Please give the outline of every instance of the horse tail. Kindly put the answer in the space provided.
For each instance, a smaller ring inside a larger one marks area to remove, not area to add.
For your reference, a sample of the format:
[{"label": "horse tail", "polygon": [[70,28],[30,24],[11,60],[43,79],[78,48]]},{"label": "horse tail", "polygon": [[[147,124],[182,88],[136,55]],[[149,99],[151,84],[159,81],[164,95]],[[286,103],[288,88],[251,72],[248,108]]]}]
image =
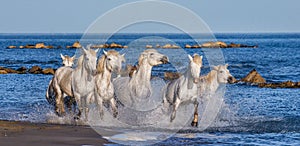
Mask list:
[{"label": "horse tail", "polygon": [[49,104],[54,105],[55,104],[55,100],[53,96],[54,92],[52,91],[54,91],[53,88],[53,78],[52,78],[49,83],[46,93],[46,98]]}]

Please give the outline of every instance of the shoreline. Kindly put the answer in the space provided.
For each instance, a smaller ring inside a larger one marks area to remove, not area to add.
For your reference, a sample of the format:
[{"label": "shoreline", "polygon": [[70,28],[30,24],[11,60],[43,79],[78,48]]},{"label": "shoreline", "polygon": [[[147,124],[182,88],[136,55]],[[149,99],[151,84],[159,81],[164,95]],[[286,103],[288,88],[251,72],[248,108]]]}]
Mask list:
[{"label": "shoreline", "polygon": [[111,143],[105,139],[91,128],[92,127],[86,126],[64,125],[54,124],[25,122],[21,121],[16,121],[0,120],[0,145],[41,145],[46,146],[57,145],[55,146],[64,145],[102,145],[106,144]]}]

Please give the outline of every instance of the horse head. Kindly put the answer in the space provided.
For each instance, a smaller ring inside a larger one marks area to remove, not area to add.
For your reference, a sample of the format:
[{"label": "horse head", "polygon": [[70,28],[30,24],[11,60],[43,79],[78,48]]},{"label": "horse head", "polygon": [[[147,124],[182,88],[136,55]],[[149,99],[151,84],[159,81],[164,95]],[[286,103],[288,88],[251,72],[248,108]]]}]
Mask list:
[{"label": "horse head", "polygon": [[73,66],[74,62],[75,56],[71,57],[70,57],[66,55],[65,56],[61,54],[60,55],[63,61],[63,66],[69,66],[69,67]]},{"label": "horse head", "polygon": [[199,54],[194,54],[192,58],[192,56],[188,55],[190,62],[190,66],[189,66],[192,77],[194,81],[194,83],[197,83],[198,82],[198,78],[199,78],[202,65],[203,65],[202,62],[203,57],[198,55]]},{"label": "horse head", "polygon": [[217,79],[219,83],[233,83],[235,80],[235,78],[233,77],[228,69],[228,64],[225,65],[213,66],[213,71],[214,69],[217,73]]},{"label": "horse head", "polygon": [[83,67],[87,70],[89,74],[94,75],[96,75],[97,69],[96,71],[97,56],[98,48],[97,50],[93,50],[88,47],[88,49],[82,48],[83,54]]},{"label": "horse head", "polygon": [[125,62],[125,54],[120,55],[117,51],[113,50],[109,50],[108,52],[104,51],[104,54],[98,62],[97,69],[98,73],[102,73],[104,71],[104,67],[111,72],[115,72],[119,74],[121,71],[122,66],[122,62]]},{"label": "horse head", "polygon": [[139,58],[139,60],[138,64],[141,65],[144,63],[146,63],[150,65],[150,66],[154,66],[162,64],[165,64],[169,62],[169,61],[168,57],[164,55],[153,49],[148,49],[141,53],[141,54]]}]

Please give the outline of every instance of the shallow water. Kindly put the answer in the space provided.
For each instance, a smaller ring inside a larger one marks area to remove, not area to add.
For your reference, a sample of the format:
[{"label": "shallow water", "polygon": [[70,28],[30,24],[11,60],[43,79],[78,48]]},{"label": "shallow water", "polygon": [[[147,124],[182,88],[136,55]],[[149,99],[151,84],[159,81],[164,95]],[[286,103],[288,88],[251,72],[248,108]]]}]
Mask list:
[{"label": "shallow water", "polygon": [[[227,85],[222,111],[213,125],[204,131],[189,127],[189,121],[186,128],[175,130],[180,132],[165,141],[169,134],[164,134],[165,130],[158,128],[152,128],[152,133],[146,133],[137,140],[133,139],[132,133],[135,129],[120,131],[120,135],[110,137],[111,141],[118,140],[125,140],[130,143],[130,137],[134,142],[148,140],[148,142],[159,140],[164,140],[160,144],[167,145],[172,143],[179,144],[218,144],[241,145],[245,144],[262,145],[282,145],[287,144],[296,145],[300,143],[300,89],[277,89],[259,88],[254,86],[238,83],[240,84]],[[227,43],[240,43],[250,45],[258,45],[259,47],[255,49],[251,48],[238,48],[222,49],[226,61],[233,76],[239,79],[243,77],[250,71],[255,68],[268,82],[276,82],[289,80],[296,81],[300,81],[300,34],[286,34],[216,34],[216,38]],[[50,75],[12,74],[0,75],[0,119],[38,122],[65,123],[73,118],[61,119],[57,118],[53,113],[53,109],[47,102],[45,98],[45,93],[49,80],[53,77]],[[81,34],[24,34],[20,35],[0,34],[0,66],[13,68],[16,69],[22,66],[29,68],[35,65],[39,65],[43,68],[50,67],[57,68],[61,66],[60,53],[72,56],[77,51],[70,49],[5,49],[10,45],[23,45],[43,42],[47,45],[62,46],[72,45],[73,42],[81,39]],[[174,60],[173,64],[163,65],[153,68],[153,75],[162,77],[164,71],[175,71],[174,64],[184,69],[189,59],[176,50],[166,50],[158,49],[168,55],[170,59]],[[120,34],[112,37],[108,42],[115,42],[125,45],[135,40],[152,34]],[[181,34],[158,34],[158,36],[163,37],[175,42],[182,47],[187,43],[194,43],[188,36]],[[202,49],[191,49],[186,51],[190,54],[196,53],[203,54]],[[206,59],[204,62],[203,75],[209,71],[209,66]],[[183,116],[189,112],[192,106],[181,108]],[[135,60],[135,58],[127,58],[130,60]],[[135,62],[129,61],[130,64]]]}]

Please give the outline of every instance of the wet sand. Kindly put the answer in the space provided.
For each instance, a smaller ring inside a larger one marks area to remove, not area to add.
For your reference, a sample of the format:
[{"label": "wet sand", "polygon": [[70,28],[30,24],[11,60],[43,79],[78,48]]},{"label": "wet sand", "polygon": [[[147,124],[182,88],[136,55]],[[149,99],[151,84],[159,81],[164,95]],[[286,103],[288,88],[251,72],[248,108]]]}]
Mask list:
[{"label": "wet sand", "polygon": [[80,126],[64,125],[48,124],[34,123],[26,122],[12,121],[8,121],[0,120],[0,145],[5,145],[7,146],[12,145],[16,146],[21,145],[29,145],[33,146],[38,145],[48,146],[73,145],[102,145],[110,143],[110,142],[104,139],[89,126]]}]

